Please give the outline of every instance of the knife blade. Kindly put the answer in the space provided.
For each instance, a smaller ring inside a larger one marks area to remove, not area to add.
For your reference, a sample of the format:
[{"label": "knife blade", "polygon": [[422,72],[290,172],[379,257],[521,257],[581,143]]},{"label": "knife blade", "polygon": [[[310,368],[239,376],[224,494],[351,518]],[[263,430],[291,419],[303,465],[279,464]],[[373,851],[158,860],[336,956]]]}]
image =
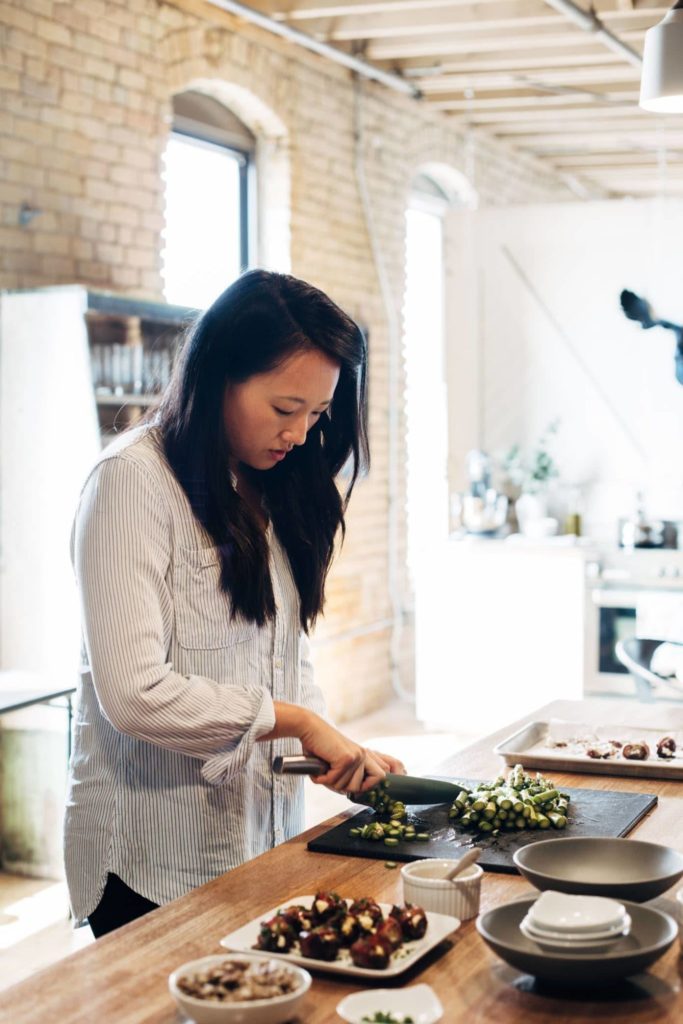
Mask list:
[{"label": "knife blade", "polygon": [[[385,791],[394,799],[407,804],[420,804],[425,805],[452,802],[464,787],[442,780],[413,776],[387,773],[384,782]],[[277,774],[321,775],[325,773],[330,766],[324,761],[315,757],[304,755],[286,755],[274,758],[273,771]],[[361,804],[370,804],[368,793],[347,794],[353,802]]]}]

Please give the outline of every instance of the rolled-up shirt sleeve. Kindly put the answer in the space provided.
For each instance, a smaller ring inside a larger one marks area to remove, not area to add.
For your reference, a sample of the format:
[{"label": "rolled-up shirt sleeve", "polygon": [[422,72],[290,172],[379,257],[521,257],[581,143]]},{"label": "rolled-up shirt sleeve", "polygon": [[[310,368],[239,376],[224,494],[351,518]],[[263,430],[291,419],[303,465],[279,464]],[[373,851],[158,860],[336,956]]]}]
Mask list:
[{"label": "rolled-up shirt sleeve", "polygon": [[116,730],[161,747],[204,761],[201,775],[214,786],[226,782],[245,766],[255,741],[273,728],[276,719],[269,690],[258,684],[221,682],[198,675],[184,675],[174,670],[169,654],[174,612],[172,592],[168,582],[171,560],[172,528],[167,508],[147,471],[125,457],[115,456],[98,464],[85,485],[74,526],[72,554],[79,590],[84,636],[95,690],[102,712]]}]

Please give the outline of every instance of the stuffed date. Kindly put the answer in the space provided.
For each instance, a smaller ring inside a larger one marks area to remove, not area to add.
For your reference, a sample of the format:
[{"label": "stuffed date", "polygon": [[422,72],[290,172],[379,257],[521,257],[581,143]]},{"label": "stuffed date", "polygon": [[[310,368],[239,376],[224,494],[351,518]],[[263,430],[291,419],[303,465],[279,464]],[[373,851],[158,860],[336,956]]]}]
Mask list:
[{"label": "stuffed date", "polygon": [[644,761],[648,759],[650,755],[650,750],[648,744],[644,741],[626,743],[622,749],[622,755],[625,759],[634,760],[639,760]]},{"label": "stuffed date", "polygon": [[300,905],[291,905],[280,912],[280,916],[284,918],[291,926],[297,936],[302,931],[309,931],[313,926],[313,920],[311,911]]},{"label": "stuffed date", "polygon": [[274,917],[261,923],[259,934],[254,948],[271,952],[285,953],[291,949],[296,938],[296,933],[291,924],[280,913]]},{"label": "stuffed date", "polygon": [[393,951],[399,948],[403,941],[403,932],[400,922],[395,918],[391,916],[381,922],[378,926],[375,934],[388,942]]},{"label": "stuffed date", "polygon": [[340,938],[336,930],[328,925],[320,925],[308,931],[302,931],[299,936],[299,944],[302,955],[308,958],[330,962],[336,959],[340,946]]},{"label": "stuffed date", "polygon": [[361,933],[361,929],[357,917],[348,912],[339,915],[329,923],[336,931],[339,937],[341,946],[348,947],[360,937]]},{"label": "stuffed date", "polygon": [[420,907],[407,902],[404,907],[394,906],[390,912],[390,916],[396,919],[400,925],[405,940],[413,940],[420,939],[425,935],[427,928],[427,919],[425,911]]},{"label": "stuffed date", "polygon": [[353,901],[349,909],[349,913],[356,917],[361,931],[365,933],[370,933],[375,931],[377,926],[383,919],[383,914],[381,909],[374,899],[368,897],[364,897]]},{"label": "stuffed date", "polygon": [[670,736],[666,736],[659,740],[657,744],[657,757],[661,759],[673,759],[676,755],[677,744],[674,738]]},{"label": "stuffed date", "polygon": [[340,913],[346,911],[346,901],[340,897],[337,893],[326,891],[318,891],[315,895],[311,909],[312,916],[314,925],[320,925],[328,921]]},{"label": "stuffed date", "polygon": [[353,963],[358,967],[377,970],[383,970],[387,968],[392,950],[388,939],[382,936],[374,935],[367,935],[357,940],[350,948],[350,953]]}]

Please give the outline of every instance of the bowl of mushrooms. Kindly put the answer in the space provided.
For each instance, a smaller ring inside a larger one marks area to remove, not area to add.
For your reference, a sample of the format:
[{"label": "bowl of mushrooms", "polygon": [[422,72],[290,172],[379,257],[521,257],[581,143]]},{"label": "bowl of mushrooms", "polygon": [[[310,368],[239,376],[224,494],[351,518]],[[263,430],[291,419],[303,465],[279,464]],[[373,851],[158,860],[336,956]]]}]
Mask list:
[{"label": "bowl of mushrooms", "polygon": [[293,1019],[311,984],[311,975],[304,969],[294,964],[284,964],[280,961],[255,955],[240,954],[235,956],[225,955],[213,955],[185,963],[169,976],[169,991],[182,1011],[197,1024],[283,1024]]}]

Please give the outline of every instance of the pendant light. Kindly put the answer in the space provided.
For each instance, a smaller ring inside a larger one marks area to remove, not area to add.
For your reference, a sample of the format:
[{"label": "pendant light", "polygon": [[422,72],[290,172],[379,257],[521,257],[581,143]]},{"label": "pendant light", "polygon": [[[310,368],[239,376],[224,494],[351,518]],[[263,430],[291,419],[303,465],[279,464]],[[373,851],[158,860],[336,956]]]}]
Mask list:
[{"label": "pendant light", "polygon": [[641,108],[658,113],[672,113],[683,112],[683,0],[678,0],[662,21],[648,30],[645,35],[639,104]]}]

